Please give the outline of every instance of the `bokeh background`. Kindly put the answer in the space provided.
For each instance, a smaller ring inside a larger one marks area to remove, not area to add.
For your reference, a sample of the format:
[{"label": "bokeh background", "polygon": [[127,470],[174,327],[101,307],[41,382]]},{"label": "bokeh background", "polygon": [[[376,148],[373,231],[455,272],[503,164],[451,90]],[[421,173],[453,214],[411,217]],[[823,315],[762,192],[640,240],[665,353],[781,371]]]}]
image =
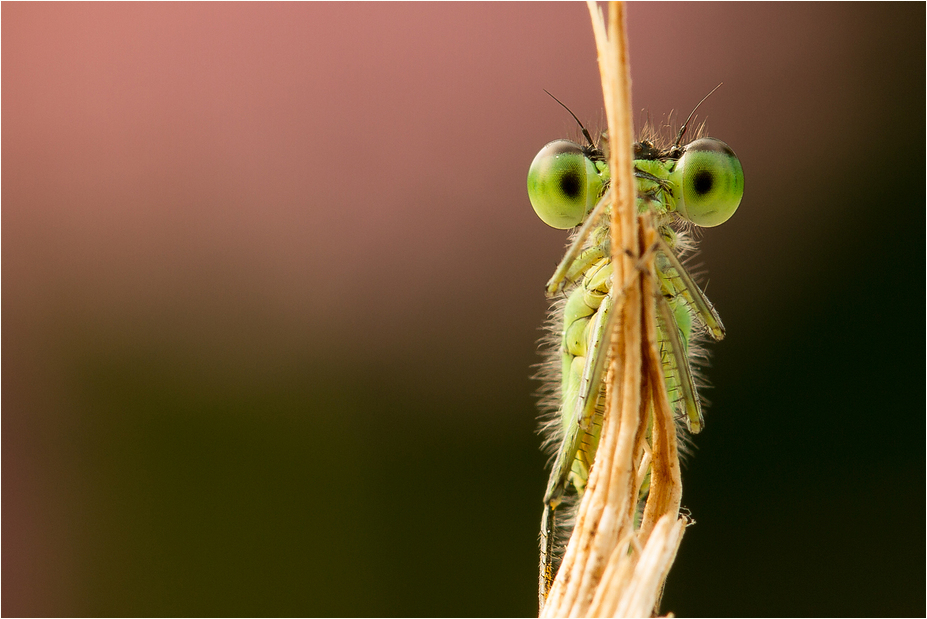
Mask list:
[{"label": "bokeh background", "polygon": [[[551,138],[578,136],[573,120],[541,90],[557,94],[591,129],[605,126],[588,12],[582,4],[2,4],[2,514],[3,615],[532,615],[535,611],[537,529],[546,474],[535,431],[532,370],[546,305],[542,287],[562,253],[565,235],[537,221],[525,195],[525,173],[536,151]],[[924,265],[925,6],[921,4],[657,4],[629,7],[635,116],[685,115],[715,84],[725,83],[698,111],[710,134],[732,144],[746,168],[746,196],[734,219],[703,234],[701,261],[729,337],[714,347],[707,427],[684,474],[684,503],[694,517],[667,585],[664,608],[683,616],[921,615],[925,607],[925,460],[920,379]]]}]

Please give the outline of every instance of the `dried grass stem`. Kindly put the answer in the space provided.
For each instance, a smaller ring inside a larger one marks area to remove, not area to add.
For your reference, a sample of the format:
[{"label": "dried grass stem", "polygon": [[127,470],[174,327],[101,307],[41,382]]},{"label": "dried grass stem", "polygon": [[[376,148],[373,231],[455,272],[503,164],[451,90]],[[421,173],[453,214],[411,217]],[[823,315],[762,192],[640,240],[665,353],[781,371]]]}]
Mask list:
[{"label": "dried grass stem", "polygon": [[[610,2],[608,28],[597,4],[589,3],[596,43],[609,129],[611,181],[611,231],[615,320],[609,351],[610,362],[606,380],[606,410],[601,439],[591,476],[579,508],[576,525],[557,577],[542,610],[541,617],[614,616],[628,617],[649,616],[657,611],[663,586],[688,521],[679,515],[681,483],[675,426],[665,387],[657,340],[653,250],[657,238],[650,216],[637,214],[631,145],[634,141],[630,109],[630,78],[624,3]],[[638,494],[649,463],[651,474],[650,491],[639,526],[635,527]],[[653,420],[649,440],[646,431]]]}]

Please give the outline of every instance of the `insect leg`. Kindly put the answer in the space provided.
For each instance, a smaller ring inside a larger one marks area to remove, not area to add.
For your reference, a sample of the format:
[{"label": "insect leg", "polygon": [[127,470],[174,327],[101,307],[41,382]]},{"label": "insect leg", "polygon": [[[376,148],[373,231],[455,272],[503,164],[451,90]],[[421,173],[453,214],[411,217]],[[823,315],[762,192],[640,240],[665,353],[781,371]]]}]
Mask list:
[{"label": "insect leg", "polygon": [[722,340],[725,334],[725,329],[718,314],[708,299],[683,266],[673,251],[662,238],[658,236],[658,243],[660,247],[660,256],[666,261],[658,266],[657,273],[661,283],[666,292],[674,296],[681,295],[688,304],[693,307],[710,334],[716,340]]},{"label": "insect leg", "polygon": [[556,510],[545,503],[541,524],[540,557],[539,592],[539,606],[543,607],[555,577],[553,566],[553,554],[555,541],[556,519]]},{"label": "insect leg", "polygon": [[[564,435],[562,445],[555,461],[545,496],[544,502],[554,508],[560,503],[574,468],[577,453],[582,445],[592,449],[592,453],[583,453],[590,465],[594,455],[594,448],[598,440],[598,436],[586,436],[594,429],[593,419],[604,379],[605,357],[608,349],[603,343],[609,332],[609,318],[612,301],[609,293],[604,298],[592,324],[592,336],[589,346],[589,353],[586,357],[575,403],[564,401],[562,412],[564,416]],[[585,479],[577,480],[583,486]]]},{"label": "insect leg", "polygon": [[695,434],[700,432],[704,423],[700,403],[695,386],[682,337],[687,337],[680,330],[670,304],[662,294],[656,292],[657,317],[661,343],[661,354],[667,390],[671,401],[675,399],[672,394],[678,389],[681,393],[681,398],[684,405],[686,423],[690,433]]},{"label": "insect leg", "polygon": [[[567,274],[573,264],[581,254],[583,246],[605,212],[611,200],[611,190],[609,189],[599,201],[595,208],[591,211],[577,232],[571,244],[547,285],[548,296],[552,296],[561,290],[567,282]],[[608,252],[604,250],[601,257]]]}]

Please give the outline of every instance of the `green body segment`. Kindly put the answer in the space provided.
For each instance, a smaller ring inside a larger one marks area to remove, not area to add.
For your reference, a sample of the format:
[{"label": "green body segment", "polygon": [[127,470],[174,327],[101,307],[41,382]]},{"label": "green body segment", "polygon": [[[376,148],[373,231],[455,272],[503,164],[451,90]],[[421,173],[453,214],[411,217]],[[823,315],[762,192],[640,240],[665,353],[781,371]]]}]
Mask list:
[{"label": "green body segment", "polygon": [[[581,497],[594,462],[602,425],[605,363],[610,308],[621,292],[612,290],[608,206],[608,168],[604,152],[594,146],[584,147],[561,139],[545,146],[532,163],[528,177],[528,196],[541,219],[553,227],[564,228],[582,224],[546,289],[550,297],[566,296],[559,340],[560,392],[559,421],[549,425],[557,449],[544,501],[541,537],[541,565],[540,594],[542,603],[555,575],[554,538],[559,526],[557,509],[571,488]],[[639,213],[652,212],[659,239],[655,263],[660,290],[656,290],[658,339],[667,393],[679,420],[691,434],[698,433],[704,425],[691,365],[694,337],[703,332],[720,341],[725,331],[715,310],[681,263],[678,256],[691,248],[691,242],[673,226],[682,222],[711,227],[726,221],[738,207],[743,193],[743,172],[739,161],[726,143],[705,137],[685,146],[659,150],[647,141],[635,145],[634,173],[637,184]],[[645,482],[640,499],[645,498],[649,484]]]}]

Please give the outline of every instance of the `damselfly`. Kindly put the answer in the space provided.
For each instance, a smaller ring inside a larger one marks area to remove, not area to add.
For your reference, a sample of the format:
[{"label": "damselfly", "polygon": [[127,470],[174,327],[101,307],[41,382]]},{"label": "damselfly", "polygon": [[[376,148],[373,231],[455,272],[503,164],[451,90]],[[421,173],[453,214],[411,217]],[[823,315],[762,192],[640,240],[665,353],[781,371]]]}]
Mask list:
[{"label": "damselfly", "polygon": [[[543,147],[530,166],[527,183],[529,198],[540,220],[557,229],[576,228],[565,255],[547,285],[547,295],[555,300],[551,309],[550,336],[546,339],[547,361],[539,376],[546,381],[542,406],[548,411],[542,424],[547,447],[555,458],[545,495],[541,529],[540,595],[544,600],[556,574],[559,549],[571,530],[570,509],[583,494],[599,443],[604,409],[604,383],[609,333],[609,312],[622,291],[613,290],[609,225],[609,176],[607,136],[597,144],[576,117],[587,145],[557,139]],[[681,432],[698,433],[704,424],[694,371],[704,354],[698,344],[704,335],[719,341],[725,332],[718,314],[681,262],[695,247],[690,233],[691,226],[712,227],[729,220],[741,202],[745,181],[741,163],[727,143],[705,136],[683,144],[690,115],[670,145],[660,146],[653,135],[632,145],[638,214],[651,213],[658,234],[655,246],[657,329],[665,386]],[[638,501],[642,507],[650,484],[644,482]]]}]

